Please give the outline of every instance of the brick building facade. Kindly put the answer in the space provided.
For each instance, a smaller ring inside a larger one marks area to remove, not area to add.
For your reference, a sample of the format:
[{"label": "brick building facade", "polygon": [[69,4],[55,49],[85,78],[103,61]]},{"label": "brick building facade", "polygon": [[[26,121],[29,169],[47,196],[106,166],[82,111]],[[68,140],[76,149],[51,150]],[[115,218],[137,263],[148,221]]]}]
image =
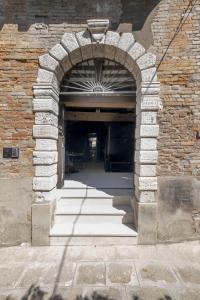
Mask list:
[{"label": "brick building facade", "polygon": [[[130,23],[133,27],[133,34],[137,42],[144,47],[147,52],[153,53],[156,57],[157,76],[160,83],[160,97],[163,108],[158,111],[159,132],[157,149],[158,153],[157,171],[158,189],[156,199],[157,203],[152,212],[144,213],[142,221],[148,225],[148,217],[153,214],[154,222],[151,229],[157,242],[169,242],[194,239],[198,239],[198,220],[200,205],[200,134],[200,65],[199,61],[200,29],[200,2],[185,0],[166,0],[140,1],[136,0],[82,1],[61,0],[53,1],[10,0],[0,2],[0,65],[0,150],[0,245],[18,244],[31,241],[32,204],[37,200],[32,185],[35,169],[33,162],[33,152],[35,148],[35,140],[33,136],[34,117],[33,106],[33,86],[37,80],[37,75],[39,66],[38,59],[41,55],[45,54],[60,41],[65,33],[79,32],[87,29],[87,19],[106,18],[110,20],[110,30],[116,32],[121,23]],[[3,158],[3,151],[4,147],[19,147],[19,159]],[[151,241],[155,243],[155,238]]]}]

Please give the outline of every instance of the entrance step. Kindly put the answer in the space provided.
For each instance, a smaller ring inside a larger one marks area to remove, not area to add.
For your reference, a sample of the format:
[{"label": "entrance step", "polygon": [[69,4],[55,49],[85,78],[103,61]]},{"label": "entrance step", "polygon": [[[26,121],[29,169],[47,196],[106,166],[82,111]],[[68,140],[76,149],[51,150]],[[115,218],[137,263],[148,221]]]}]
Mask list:
[{"label": "entrance step", "polygon": [[128,209],[129,206],[130,208],[130,197],[116,197],[112,198],[62,198],[57,201],[57,210],[61,210],[70,209],[76,209],[77,212],[86,210],[86,209],[94,211],[96,206],[98,212],[100,208],[104,210],[105,209],[116,209],[120,210],[120,209],[124,210]]},{"label": "entrance step", "polygon": [[60,198],[57,202],[57,207],[64,206],[80,206],[78,207],[97,205],[108,206],[130,206],[131,198],[132,197],[117,196],[116,197],[112,197],[106,198],[108,197],[100,198],[99,197],[93,198],[94,197],[70,198],[64,197]]},{"label": "entrance step", "polygon": [[125,246],[125,245],[129,246],[132,245],[137,245],[137,236],[121,236],[123,237],[115,236],[76,236],[72,235],[74,236],[51,236],[50,239],[50,245],[53,246],[108,246],[121,245]]},{"label": "entrance step", "polygon": [[123,215],[132,213],[132,211],[131,207],[127,205],[127,206],[118,205],[114,206],[102,204],[92,204],[84,203],[80,205],[74,205],[76,204],[71,205],[67,204],[61,205],[60,204],[57,206],[55,214],[58,215],[66,215],[64,214],[73,215],[119,215]]},{"label": "entrance step", "polygon": [[124,189],[118,188],[120,189],[114,188],[115,189],[108,188],[104,189],[88,188],[63,188],[59,190],[58,189],[58,194],[60,197],[77,198],[88,198],[86,197],[93,198],[111,198],[115,196],[127,196],[131,197],[133,194],[133,189]]},{"label": "entrance step", "polygon": [[[112,238],[132,238],[137,236],[134,225],[134,213],[130,203],[131,203],[131,197],[127,196],[109,196],[102,197],[63,197],[57,200],[56,207],[54,214],[54,224],[50,233],[50,239],[51,245],[66,245],[72,237],[74,242],[77,237],[81,238],[82,243],[85,238],[109,237]],[[100,240],[97,242],[101,244]]]},{"label": "entrance step", "polygon": [[137,236],[137,232],[135,230],[133,225],[129,224],[112,224],[108,223],[100,224],[77,223],[75,224],[70,223],[66,224],[54,224],[53,228],[51,230],[50,234],[50,238],[61,237],[69,237],[73,236],[86,237],[94,237],[92,236],[99,237],[135,237]]},{"label": "entrance step", "polygon": [[134,217],[133,213],[125,214],[118,214],[120,215],[114,214],[97,214],[97,212],[94,213],[96,214],[88,214],[72,215],[60,214],[56,214],[54,217],[54,224],[81,224],[87,224],[85,223],[91,224],[91,226],[94,224],[121,224],[125,224],[133,222]]}]

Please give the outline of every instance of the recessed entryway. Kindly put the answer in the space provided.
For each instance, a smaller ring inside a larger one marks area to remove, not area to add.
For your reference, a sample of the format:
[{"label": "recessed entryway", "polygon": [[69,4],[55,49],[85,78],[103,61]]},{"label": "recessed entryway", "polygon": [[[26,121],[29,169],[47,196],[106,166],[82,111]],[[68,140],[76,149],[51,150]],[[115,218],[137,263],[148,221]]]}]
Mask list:
[{"label": "recessed entryway", "polygon": [[[95,121],[94,117],[99,113],[104,122],[112,122],[116,120],[105,120],[104,117],[111,118],[117,116],[117,121],[122,123],[125,116],[115,110],[126,110],[127,121],[131,118],[135,124],[134,165],[133,169],[134,179],[134,193],[131,203],[135,209],[135,218],[139,235],[139,243],[155,243],[157,238],[156,224],[157,212],[157,192],[158,186],[156,169],[158,157],[157,146],[157,139],[159,132],[159,126],[157,122],[157,112],[162,105],[159,97],[160,87],[157,78],[155,65],[156,57],[150,53],[146,53],[145,49],[136,41],[132,33],[105,32],[101,35],[102,43],[97,44],[90,29],[74,34],[65,32],[60,44],[55,45],[48,54],[44,55],[39,58],[40,67],[37,79],[37,84],[33,86],[34,92],[33,108],[35,113],[35,124],[33,128],[33,135],[36,140],[36,146],[33,155],[33,163],[36,167],[33,182],[33,189],[35,193],[36,200],[33,206],[33,226],[32,235],[34,244],[49,244],[49,232],[56,218],[55,201],[64,190],[65,180],[65,119],[70,117],[69,121],[75,121],[78,113],[72,110],[79,110],[79,121],[86,121],[85,118]],[[44,215],[46,225],[38,224],[38,213]],[[119,166],[114,162],[114,168]]]},{"label": "recessed entryway", "polygon": [[[63,127],[60,146],[61,162],[58,172],[60,176],[60,197],[57,203],[54,219],[54,225],[51,231],[51,244],[64,243],[68,237],[135,237],[137,234],[135,230],[133,206],[132,208],[131,201],[134,194],[133,185],[134,153],[135,118],[135,96],[134,89],[135,83],[129,73],[119,65],[107,60],[100,59],[87,61],[77,66],[64,78],[61,92],[62,110],[61,114],[65,117],[62,121]],[[115,92],[115,87],[118,87],[119,91]],[[85,93],[91,88],[90,94]]]}]

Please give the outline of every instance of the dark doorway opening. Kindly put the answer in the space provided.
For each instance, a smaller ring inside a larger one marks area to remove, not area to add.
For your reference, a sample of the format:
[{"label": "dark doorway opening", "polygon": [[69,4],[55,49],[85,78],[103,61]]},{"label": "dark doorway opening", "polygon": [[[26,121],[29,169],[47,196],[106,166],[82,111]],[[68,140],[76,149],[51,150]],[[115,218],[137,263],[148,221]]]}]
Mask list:
[{"label": "dark doorway opening", "polygon": [[104,167],[105,172],[133,172],[133,133],[133,123],[129,122],[92,122],[66,121],[66,134],[65,157],[66,175],[77,172],[95,165]]}]

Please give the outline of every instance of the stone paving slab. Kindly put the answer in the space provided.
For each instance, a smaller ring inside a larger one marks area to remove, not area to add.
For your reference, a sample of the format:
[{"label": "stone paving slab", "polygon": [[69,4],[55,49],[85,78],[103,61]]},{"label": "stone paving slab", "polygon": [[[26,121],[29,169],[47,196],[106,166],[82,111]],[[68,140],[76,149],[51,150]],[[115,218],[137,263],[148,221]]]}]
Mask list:
[{"label": "stone paving slab", "polygon": [[175,272],[173,270],[169,264],[165,264],[161,262],[153,262],[149,261],[151,262],[136,262],[136,267],[139,280],[141,284],[159,284],[164,286],[168,284],[180,284],[180,282],[177,277]]},{"label": "stone paving slab", "polygon": [[101,285],[105,285],[106,283],[106,273],[105,264],[103,263],[97,263],[91,262],[93,263],[81,263],[77,265],[77,269],[76,271],[74,285],[97,285],[95,286]]},{"label": "stone paving slab", "polygon": [[106,264],[107,274],[107,285],[139,285],[136,272],[135,267],[133,262],[111,262],[113,263],[108,263]]},{"label": "stone paving slab", "polygon": [[7,295],[12,295],[12,299],[34,300],[35,299],[30,297],[23,298],[32,285],[39,286],[40,295],[44,297],[36,298],[35,300],[47,300],[53,295],[60,294],[60,298],[54,300],[116,300],[120,299],[135,300],[200,300],[200,242],[191,242],[182,244],[149,246],[128,246],[124,245],[118,246],[105,246],[37,247],[24,246],[18,247],[0,248],[0,300],[8,300]]}]

